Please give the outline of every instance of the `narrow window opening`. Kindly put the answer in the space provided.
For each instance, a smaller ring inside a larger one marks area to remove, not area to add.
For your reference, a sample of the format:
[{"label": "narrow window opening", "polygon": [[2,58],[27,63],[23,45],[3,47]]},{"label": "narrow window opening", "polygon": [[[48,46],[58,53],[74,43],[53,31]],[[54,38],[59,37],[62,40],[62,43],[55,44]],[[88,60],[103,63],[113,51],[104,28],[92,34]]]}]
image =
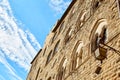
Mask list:
[{"label": "narrow window opening", "polygon": [[53,56],[57,53],[59,48],[58,48],[60,41],[60,39],[55,46],[53,54]]},{"label": "narrow window opening", "polygon": [[98,66],[95,71],[96,74],[100,74],[101,68],[102,67]]},{"label": "narrow window opening", "polygon": [[120,73],[118,73],[118,77],[120,77]]},{"label": "narrow window opening", "polygon": [[59,79],[57,80],[62,80],[63,76],[63,71],[60,71]]},{"label": "narrow window opening", "polygon": [[72,59],[71,64],[71,71],[72,71],[79,67],[79,66],[82,62],[82,56],[83,52],[82,48],[83,46],[83,42],[79,41],[76,43],[71,56]]},{"label": "narrow window opening", "polygon": [[52,57],[52,52],[51,50],[47,58],[46,65],[48,64]]},{"label": "narrow window opening", "polygon": [[96,9],[99,5],[99,1],[96,1],[95,3],[95,7]]},{"label": "narrow window opening", "polygon": [[50,77],[46,80],[51,80],[51,77]]},{"label": "narrow window opening", "polygon": [[45,47],[43,54],[44,57],[46,50],[46,49]]},{"label": "narrow window opening", "polygon": [[93,2],[93,12],[99,7],[100,3],[98,0],[93,0],[92,4]]}]

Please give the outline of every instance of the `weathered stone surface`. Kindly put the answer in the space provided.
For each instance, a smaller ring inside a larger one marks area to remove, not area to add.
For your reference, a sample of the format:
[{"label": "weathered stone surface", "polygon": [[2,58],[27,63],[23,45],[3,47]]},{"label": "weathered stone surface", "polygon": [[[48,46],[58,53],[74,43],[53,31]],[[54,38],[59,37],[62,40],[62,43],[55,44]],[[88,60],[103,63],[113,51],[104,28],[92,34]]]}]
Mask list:
[{"label": "weathered stone surface", "polygon": [[[73,0],[71,4],[63,15],[61,19],[57,22],[53,29],[47,37],[43,48],[42,49],[32,62],[32,66],[27,78],[27,80],[119,80],[120,78],[120,24],[119,11],[120,6],[117,5],[116,0]],[[101,60],[101,61],[96,59],[94,53],[101,43],[104,43],[105,45],[100,46],[103,47],[107,49],[107,54],[105,59]],[[99,65],[101,68],[98,74],[95,73],[95,69],[96,70]],[[106,29],[105,34],[103,30],[103,29],[105,28]]]}]

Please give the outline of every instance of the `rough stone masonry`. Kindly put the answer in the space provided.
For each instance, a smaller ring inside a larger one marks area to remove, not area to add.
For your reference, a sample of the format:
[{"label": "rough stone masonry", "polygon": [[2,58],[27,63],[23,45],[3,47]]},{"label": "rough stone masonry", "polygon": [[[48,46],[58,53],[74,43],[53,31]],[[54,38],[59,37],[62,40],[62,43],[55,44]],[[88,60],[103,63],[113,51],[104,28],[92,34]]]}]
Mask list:
[{"label": "rough stone masonry", "polygon": [[31,69],[28,75],[27,80],[120,80],[120,0],[72,0],[71,4],[69,6],[63,15],[60,20],[59,19],[47,37],[43,47],[38,53],[31,63],[32,64]]}]

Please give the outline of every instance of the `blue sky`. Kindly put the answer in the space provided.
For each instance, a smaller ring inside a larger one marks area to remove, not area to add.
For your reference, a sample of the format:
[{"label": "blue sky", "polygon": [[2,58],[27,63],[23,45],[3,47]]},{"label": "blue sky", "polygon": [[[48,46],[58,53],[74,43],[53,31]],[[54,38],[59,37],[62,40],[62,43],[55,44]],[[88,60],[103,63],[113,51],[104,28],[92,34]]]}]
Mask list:
[{"label": "blue sky", "polygon": [[26,80],[26,78],[30,68],[30,63],[33,59],[34,57],[43,45],[46,37],[49,32],[55,23],[61,16],[69,4],[71,0],[0,0],[0,70],[0,80]]},{"label": "blue sky", "polygon": [[[65,2],[62,2],[62,0],[53,0],[49,1],[51,0],[9,0],[10,2],[10,3],[14,16],[20,21],[24,24],[25,24],[24,27],[22,26],[24,29],[29,29],[35,36],[41,45],[42,46],[43,46],[45,39],[47,35],[53,26],[56,21],[60,18],[62,13],[64,12],[65,8],[61,8],[61,6],[64,7],[64,3],[69,1],[70,0],[65,0]],[[59,3],[57,4],[59,5],[54,5],[53,1],[55,2],[56,1],[56,3]],[[55,7],[57,6],[59,10],[60,8],[61,10],[60,9],[59,11],[54,8]]]}]

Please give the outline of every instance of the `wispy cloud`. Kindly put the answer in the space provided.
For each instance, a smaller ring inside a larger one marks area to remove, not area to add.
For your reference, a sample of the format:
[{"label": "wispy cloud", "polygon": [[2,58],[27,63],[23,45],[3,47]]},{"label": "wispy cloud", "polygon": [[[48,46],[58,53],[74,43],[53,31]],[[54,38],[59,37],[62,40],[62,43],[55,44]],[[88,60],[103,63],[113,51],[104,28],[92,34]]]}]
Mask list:
[{"label": "wispy cloud", "polygon": [[[4,72],[7,72],[6,75],[9,74],[8,76],[11,77],[12,80],[21,80],[23,79],[19,77],[16,73],[15,69],[9,64],[5,58],[5,56],[3,52],[1,50],[0,53],[0,63],[4,65],[6,68],[5,70],[4,68]],[[0,80],[5,80],[6,80],[4,76],[0,75],[0,79],[1,78]]]},{"label": "wispy cloud", "polygon": [[[11,73],[8,73],[12,75],[9,75],[16,79],[10,79],[13,80],[22,80],[22,78],[18,77],[20,76],[16,74],[16,71],[7,60],[6,57],[13,61],[14,62],[18,64],[18,66],[26,70],[27,71],[29,70],[30,66],[30,60],[31,62],[34,56],[35,56],[37,52],[40,48],[40,45],[39,44],[32,33],[31,32],[27,30],[28,31],[23,31],[20,27],[19,29],[18,23],[14,17],[8,1],[6,0],[0,0],[0,63],[1,63],[6,67],[8,71],[6,71]],[[0,76],[0,78],[5,78],[1,76]]]},{"label": "wispy cloud", "polygon": [[70,3],[70,0],[66,1],[62,0],[50,0],[49,4],[50,6],[57,14],[62,13],[63,13]]}]

